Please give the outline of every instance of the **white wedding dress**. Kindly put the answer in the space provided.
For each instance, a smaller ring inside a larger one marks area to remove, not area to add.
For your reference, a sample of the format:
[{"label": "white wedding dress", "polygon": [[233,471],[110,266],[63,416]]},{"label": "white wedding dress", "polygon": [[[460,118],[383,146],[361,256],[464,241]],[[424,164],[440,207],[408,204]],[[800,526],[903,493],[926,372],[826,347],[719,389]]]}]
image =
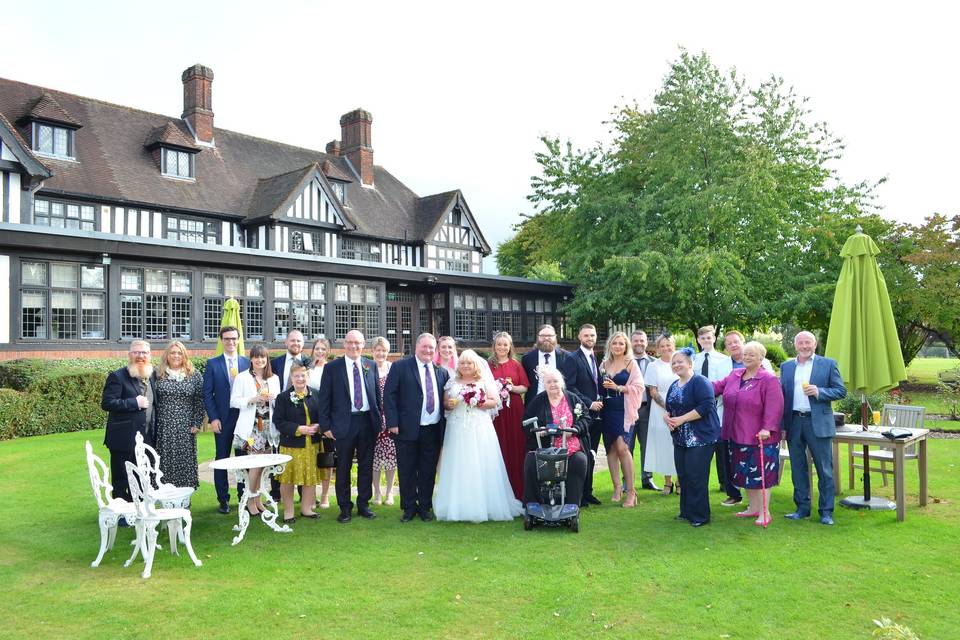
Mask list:
[{"label": "white wedding dress", "polygon": [[[438,481],[433,503],[436,516],[441,521],[467,521],[474,522],[511,520],[522,513],[521,502],[515,499],[508,478],[490,413],[486,410],[471,408],[461,401],[447,417]],[[446,385],[452,395],[456,395],[463,386],[452,380]]]}]

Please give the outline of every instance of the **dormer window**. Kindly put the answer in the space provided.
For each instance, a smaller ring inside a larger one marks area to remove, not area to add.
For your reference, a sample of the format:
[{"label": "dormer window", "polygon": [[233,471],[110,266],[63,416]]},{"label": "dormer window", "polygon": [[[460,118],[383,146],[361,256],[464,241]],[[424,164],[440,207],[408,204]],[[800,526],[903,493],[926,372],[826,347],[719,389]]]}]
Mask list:
[{"label": "dormer window", "polygon": [[193,153],[169,148],[162,148],[162,173],[167,176],[179,178],[190,179],[195,178]]},{"label": "dormer window", "polygon": [[37,122],[33,123],[33,150],[41,154],[48,156],[75,159],[74,140],[74,130],[69,128],[46,123]]},{"label": "dormer window", "polygon": [[347,205],[346,196],[346,184],[342,182],[331,180],[330,182],[332,190],[342,205]]}]

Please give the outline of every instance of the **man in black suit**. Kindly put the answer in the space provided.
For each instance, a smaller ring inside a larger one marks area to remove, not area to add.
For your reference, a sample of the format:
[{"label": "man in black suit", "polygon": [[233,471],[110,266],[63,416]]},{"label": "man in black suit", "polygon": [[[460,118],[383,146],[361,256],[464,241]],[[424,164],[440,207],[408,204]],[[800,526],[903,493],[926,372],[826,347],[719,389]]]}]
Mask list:
[{"label": "man in black suit", "polygon": [[581,502],[581,506],[585,507],[591,504],[598,505],[602,502],[593,495],[593,479],[596,456],[602,433],[602,422],[599,415],[603,405],[600,399],[600,367],[594,349],[597,338],[596,327],[591,324],[585,324],[580,327],[578,335],[580,348],[569,354],[567,372],[565,378],[568,390],[578,396],[585,407],[589,407],[593,419],[588,430],[592,455],[588,455],[588,465]]},{"label": "man in black suit", "polygon": [[521,359],[521,363],[527,375],[530,385],[524,399],[525,404],[529,404],[543,390],[543,384],[537,374],[537,368],[541,366],[552,366],[561,371],[567,384],[570,384],[567,378],[569,365],[567,361],[569,354],[557,346],[557,335],[553,325],[545,324],[539,328],[537,342],[537,349],[527,352]]},{"label": "man in black suit", "polygon": [[432,334],[424,333],[417,338],[415,355],[396,362],[392,367],[385,383],[384,406],[387,428],[395,437],[402,514],[400,522],[408,522],[418,515],[424,522],[433,520],[432,499],[439,451],[442,444],[445,422],[443,410],[443,389],[449,378],[447,370],[432,364],[437,341]]},{"label": "man in black suit", "polygon": [[106,380],[102,395],[101,408],[108,413],[104,442],[110,453],[111,476],[113,487],[113,497],[131,501],[125,462],[135,463],[134,451],[136,434],[141,433],[148,444],[152,443],[154,438],[153,427],[154,422],[153,407],[155,377],[150,358],[151,349],[149,343],[143,340],[133,340],[129,346],[127,366],[110,373]]},{"label": "man in black suit", "polygon": [[343,340],[345,355],[324,366],[319,393],[320,414],[318,420],[321,432],[332,431],[335,441],[338,460],[336,471],[336,496],[340,513],[336,521],[343,523],[351,522],[353,504],[351,497],[351,472],[355,454],[357,459],[357,514],[370,520],[376,516],[368,507],[372,494],[374,442],[381,425],[380,408],[378,402],[377,368],[372,361],[361,356],[366,341],[359,330],[350,330]]},{"label": "man in black suit", "polygon": [[[647,447],[647,440],[650,409],[650,398],[644,386],[641,406],[638,413],[638,418],[628,444],[632,457],[634,454],[635,446],[638,440],[641,448],[640,463],[640,468],[642,472],[642,478],[641,485],[643,489],[656,491],[660,490],[654,482],[652,473],[643,471],[643,464]],[[652,359],[647,352],[648,341],[647,334],[642,330],[634,330],[631,336],[631,343],[634,357],[639,367],[642,376],[646,375],[647,368],[652,361]]]},{"label": "man in black suit", "polygon": [[290,375],[291,367],[295,364],[300,364],[305,367],[310,368],[310,359],[304,357],[302,353],[304,345],[304,337],[301,331],[297,329],[293,329],[287,335],[285,341],[285,345],[287,353],[272,360],[271,365],[272,372],[277,375],[280,381],[282,391],[290,388],[291,384]]}]

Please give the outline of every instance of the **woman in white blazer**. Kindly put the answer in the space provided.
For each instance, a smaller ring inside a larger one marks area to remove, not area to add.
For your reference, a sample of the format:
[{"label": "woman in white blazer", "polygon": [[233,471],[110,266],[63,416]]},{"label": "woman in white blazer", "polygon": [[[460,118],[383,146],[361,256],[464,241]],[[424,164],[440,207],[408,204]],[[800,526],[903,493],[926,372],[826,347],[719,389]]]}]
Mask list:
[{"label": "woman in white blazer", "polygon": [[[257,454],[270,453],[272,448],[278,446],[279,436],[273,424],[273,413],[274,403],[281,390],[279,378],[271,371],[269,354],[266,348],[261,345],[256,345],[250,349],[250,368],[238,374],[232,386],[230,406],[239,410],[234,436],[234,447],[248,454]],[[257,516],[266,510],[258,493],[255,498],[248,502],[247,509],[251,515]],[[250,469],[249,474],[250,488],[255,491],[259,486],[263,469]]]}]

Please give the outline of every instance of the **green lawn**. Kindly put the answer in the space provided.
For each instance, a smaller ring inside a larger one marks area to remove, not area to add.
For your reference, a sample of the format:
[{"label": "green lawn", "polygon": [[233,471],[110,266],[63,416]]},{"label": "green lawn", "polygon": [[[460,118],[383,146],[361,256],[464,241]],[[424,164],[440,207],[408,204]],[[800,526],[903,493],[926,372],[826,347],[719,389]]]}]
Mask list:
[{"label": "green lawn", "polygon": [[915,383],[935,385],[938,381],[938,373],[950,369],[957,368],[960,364],[960,359],[952,358],[915,358],[911,363],[907,369],[908,380]]},{"label": "green lawn", "polygon": [[[712,525],[697,530],[673,520],[678,500],[643,491],[639,508],[629,511],[609,504],[585,512],[580,535],[558,530],[523,531],[520,522],[483,524],[399,523],[399,507],[379,507],[377,520],[338,525],[329,511],[317,522],[297,522],[292,534],[277,534],[254,522],[240,546],[230,547],[234,518],[217,515],[213,488],[204,484],[194,499],[193,544],[204,565],[197,569],[187,559],[159,550],[151,580],[139,578],[142,565],[122,568],[133,532],[124,529],[98,569],[90,567],[100,541],[83,452],[83,440],[102,441],[102,431],[37,437],[0,443],[0,552],[0,580],[8,603],[0,622],[0,637],[62,638],[177,637],[270,637],[381,638],[483,637],[834,638],[868,638],[874,617],[888,616],[928,638],[947,638],[957,632],[960,561],[956,545],[960,498],[960,441],[930,441],[931,503],[924,509],[917,507],[915,465],[909,466],[907,520],[897,524],[894,512],[836,512],[837,526],[828,529],[813,521],[791,522],[779,517],[792,509],[789,485],[775,489],[772,508],[777,518],[767,531],[732,516],[732,510],[716,506]],[[201,457],[212,457],[212,437],[201,437]],[[598,494],[610,497],[609,477],[601,474]]]}]

